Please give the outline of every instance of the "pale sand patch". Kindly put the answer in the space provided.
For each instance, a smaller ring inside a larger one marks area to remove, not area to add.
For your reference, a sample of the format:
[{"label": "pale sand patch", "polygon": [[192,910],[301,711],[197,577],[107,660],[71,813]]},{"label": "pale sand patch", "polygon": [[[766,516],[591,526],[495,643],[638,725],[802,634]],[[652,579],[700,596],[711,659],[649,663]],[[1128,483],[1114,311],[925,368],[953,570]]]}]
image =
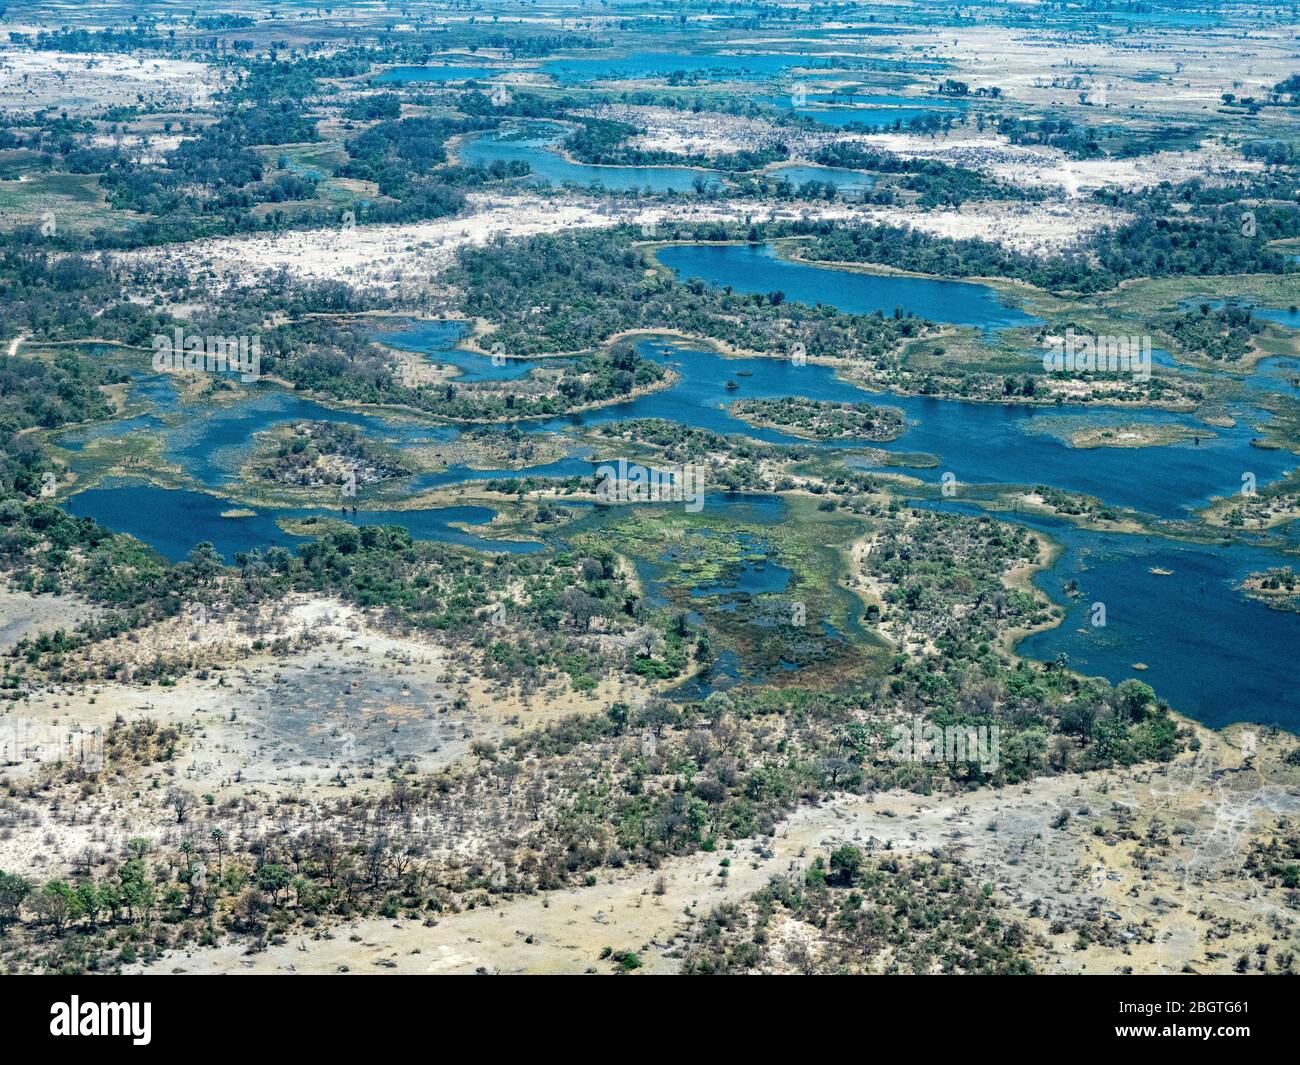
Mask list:
[{"label": "pale sand patch", "polygon": [[[713,112],[694,113],[667,107],[611,104],[578,112],[632,124],[645,131],[629,139],[628,144],[635,148],[667,151],[680,154],[701,153],[711,157],[748,150],[753,150],[773,141],[789,139],[790,133],[765,120]],[[827,141],[836,139],[828,135]]]},{"label": "pale sand patch", "polygon": [[196,275],[206,276],[208,290],[218,293],[229,285],[283,270],[299,278],[345,280],[354,285],[392,290],[425,286],[452,263],[459,247],[484,245],[495,238],[522,239],[546,233],[629,224],[642,227],[651,239],[668,223],[823,220],[854,224],[911,225],[935,235],[955,238],[980,237],[1019,251],[1057,251],[1075,244],[1098,227],[1122,223],[1126,216],[1098,204],[970,202],[955,210],[932,211],[913,206],[881,207],[852,203],[770,203],[751,200],[705,201],[644,206],[573,197],[560,199],[528,195],[505,197],[475,194],[470,197],[471,213],[457,218],[399,225],[353,226],[212,239],[121,253],[117,257],[128,264],[183,264]]},{"label": "pale sand patch", "polygon": [[[1110,184],[1132,189],[1146,187],[1165,181],[1178,182],[1199,178],[1209,184],[1227,183],[1249,174],[1261,172],[1264,164],[1245,160],[1239,153],[1218,143],[1206,141],[1195,151],[1158,152],[1131,159],[1074,159],[1058,149],[1031,145],[1014,145],[1005,137],[988,131],[981,133],[958,126],[950,135],[928,135],[890,132],[866,135],[858,139],[874,147],[884,149],[906,158],[931,158],[951,165],[972,168],[1019,187],[1057,189],[1073,198]],[[1071,202],[1070,210],[1078,210],[1085,205]]]},{"label": "pale sand patch", "polygon": [[128,153],[137,164],[144,165],[164,165],[167,153],[175,150],[185,138],[179,134],[170,134],[162,132],[138,133],[113,132],[92,134],[88,140],[93,147],[115,148]]},{"label": "pale sand patch", "polygon": [[33,595],[22,591],[0,589],[0,650],[7,650],[23,639],[60,629],[70,632],[82,621],[91,619],[99,609],[74,596]]},{"label": "pale sand patch", "polygon": [[1059,253],[1083,242],[1088,235],[1099,229],[1123,225],[1131,215],[1105,205],[1088,202],[1063,203],[1059,202],[1019,203],[1007,201],[970,201],[955,209],[927,210],[911,206],[865,207],[859,211],[865,221],[898,226],[908,226],[934,236],[955,239],[979,239],[998,244],[1010,250],[1033,255]]},{"label": "pale sand patch", "polygon": [[[652,684],[636,678],[604,677],[592,692],[574,692],[563,679],[523,692],[513,683],[484,680],[480,652],[427,638],[388,634],[363,612],[342,602],[296,594],[263,609],[263,650],[251,647],[253,637],[231,619],[186,607],[177,617],[97,647],[92,657],[137,667],[160,656],[193,655],[212,662],[205,677],[196,671],[168,686],[121,681],[51,687],[0,708],[0,779],[13,783],[35,779],[59,750],[58,739],[146,719],[185,732],[174,759],[145,770],[121,797],[110,780],[107,793],[80,797],[58,811],[26,803],[14,832],[0,831],[0,868],[39,880],[65,875],[74,858],[89,847],[115,856],[133,835],[163,843],[178,826],[165,806],[165,793],[173,784],[197,796],[211,795],[216,800],[288,796],[320,802],[388,787],[386,769],[399,763],[429,774],[470,757],[475,741],[499,744],[507,737],[568,715],[601,713],[616,700],[638,706],[669,681]],[[271,653],[275,640],[288,640],[286,654]],[[151,777],[163,781],[159,788],[140,781]]]},{"label": "pale sand patch", "polygon": [[460,217],[400,225],[361,225],[212,239],[122,253],[116,257],[130,264],[163,264],[182,262],[198,275],[208,274],[210,288],[220,290],[230,283],[282,270],[301,278],[346,280],[355,285],[389,288],[427,283],[434,274],[449,265],[460,246],[481,246],[496,238],[523,238],[575,229],[680,221],[817,218],[851,219],[859,208],[836,204],[775,206],[755,201],[707,201],[642,207],[636,204],[620,204],[580,197],[553,198],[530,195],[504,197],[473,193],[469,198],[471,213]]},{"label": "pale sand patch", "polygon": [[[368,759],[410,759],[427,772],[449,764],[468,748],[468,734],[449,745],[442,734],[448,705],[460,701],[454,720],[498,740],[508,730],[536,727],[569,714],[596,713],[615,701],[642,703],[660,685],[626,677],[605,677],[592,692],[573,692],[565,680],[553,680],[525,693],[513,680],[491,681],[483,676],[478,651],[425,637],[394,635],[365,612],[339,601],[294,594],[261,608],[256,636],[246,615],[221,615],[187,604],[177,616],[94,646],[86,658],[93,663],[121,663],[120,680],[39,689],[9,709],[13,716],[40,727],[109,727],[113,720],[149,718],[183,727],[201,720],[222,735],[224,757],[199,756],[204,744],[190,745],[178,760],[200,791],[236,795],[251,785],[274,792],[318,785],[340,773],[351,777]],[[415,727],[416,718],[426,720],[425,736],[356,735],[349,752],[315,740],[331,730],[339,734],[356,727],[356,715]],[[132,679],[148,662],[183,657],[194,660],[196,669],[173,685],[141,684]],[[39,596],[36,628],[49,629],[65,618],[48,610],[75,607],[74,600]],[[39,771],[38,759],[18,759],[3,770],[12,780]],[[279,728],[275,715],[304,713],[312,718],[301,727]],[[21,593],[3,593],[0,611],[22,602]],[[286,642],[286,653],[272,654],[275,641]]]},{"label": "pale sand patch", "polygon": [[973,89],[999,87],[1008,98],[1035,106],[1077,105],[1082,92],[1093,101],[1093,120],[1141,117],[1213,110],[1223,92],[1258,97],[1295,70],[1294,25],[1261,26],[1256,19],[1247,38],[1239,29],[1183,29],[1136,23],[1136,32],[1090,35],[1044,27],[1021,28],[983,24],[924,31],[908,39],[924,44],[924,52],[952,64],[941,76],[967,81]]},{"label": "pale sand patch", "polygon": [[168,106],[189,107],[207,104],[228,76],[207,64],[185,60],[112,54],[82,54],[47,51],[26,51],[10,45],[0,49],[0,109],[30,110],[42,107],[94,107],[100,109],[118,103],[137,103],[136,94],[142,94],[151,102]]}]

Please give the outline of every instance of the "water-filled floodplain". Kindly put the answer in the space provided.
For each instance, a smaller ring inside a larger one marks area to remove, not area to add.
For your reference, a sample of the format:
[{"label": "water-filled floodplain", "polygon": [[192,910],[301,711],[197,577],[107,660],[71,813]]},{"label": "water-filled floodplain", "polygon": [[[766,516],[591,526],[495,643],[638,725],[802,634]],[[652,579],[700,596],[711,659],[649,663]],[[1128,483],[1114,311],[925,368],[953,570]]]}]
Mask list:
[{"label": "water-filled floodplain", "polygon": [[[893,441],[869,445],[898,455],[899,471],[932,485],[951,473],[959,496],[938,506],[975,511],[959,492],[980,485],[1040,485],[1080,492],[1161,520],[1189,518],[1210,500],[1237,492],[1247,471],[1263,486],[1297,467],[1293,453],[1251,446],[1266,415],[1246,404],[1234,408],[1235,424],[1210,426],[1185,413],[1086,406],[1050,408],[887,394],[864,389],[839,376],[835,366],[769,358],[728,358],[704,346],[665,336],[636,339],[639,353],[676,371],[674,385],[624,403],[518,426],[525,432],[578,433],[615,421],[650,418],[806,449],[824,460],[862,466],[866,441],[810,442],[776,430],[753,427],[727,412],[732,401],[790,396],[891,406],[903,411],[906,429]],[[1166,537],[1098,532],[1056,519],[1006,512],[998,516],[1046,533],[1065,550],[1035,581],[1068,612],[1063,624],[1025,639],[1020,652],[1046,661],[1067,655],[1072,668],[1118,681],[1135,676],[1148,681],[1176,708],[1214,725],[1247,719],[1300,727],[1300,704],[1287,653],[1300,639],[1300,617],[1245,598],[1238,585],[1249,572],[1287,564],[1287,557],[1261,546],[1189,544]],[[157,410],[123,423],[65,434],[62,443],[73,455],[97,434],[162,433],[167,456],[208,492],[169,489],[131,481],[99,485],[69,498],[68,510],[133,534],[171,559],[182,558],[195,543],[207,539],[227,558],[255,547],[299,547],[305,540],[282,531],[277,520],[329,515],[359,524],[396,523],[416,537],[499,551],[539,550],[542,543],[487,538],[464,530],[491,520],[492,510],[471,505],[405,510],[256,509],[251,517],[222,517],[239,506],[227,499],[258,432],[297,420],[344,421],[397,448],[458,438],[460,428],[377,413],[336,409],[265,384],[245,403],[206,407],[168,427],[159,418],[175,408],[175,396],[154,377],[136,381],[135,399],[157,399]],[[682,278],[698,278],[745,292],[783,291],[790,301],[827,304],[855,313],[901,313],[993,331],[1038,321],[984,285],[838,270],[780,259],[769,245],[665,247],[658,259]],[[454,347],[466,332],[462,323],[414,321],[387,326],[375,337],[460,372],[460,381],[521,379],[534,368],[528,360],[496,360]],[[1196,439],[1143,449],[1070,447],[1061,426],[1081,418],[1102,425],[1133,421],[1186,427]],[[460,465],[406,479],[409,492],[514,475],[589,476],[601,456],[576,443],[569,455],[520,470],[479,470]],[[699,603],[729,594],[777,594],[785,588],[790,571],[773,559],[744,564],[722,585],[703,583],[690,594]],[[1248,392],[1292,390],[1293,361],[1267,359],[1247,382]],[[709,493],[707,508],[743,507],[750,520],[780,522],[786,508],[778,496],[756,511],[750,497]],[[1091,603],[1107,605],[1106,627],[1089,624]],[[385,505],[363,492],[357,499],[366,508]],[[1273,309],[1281,324],[1289,324],[1289,311]]]}]

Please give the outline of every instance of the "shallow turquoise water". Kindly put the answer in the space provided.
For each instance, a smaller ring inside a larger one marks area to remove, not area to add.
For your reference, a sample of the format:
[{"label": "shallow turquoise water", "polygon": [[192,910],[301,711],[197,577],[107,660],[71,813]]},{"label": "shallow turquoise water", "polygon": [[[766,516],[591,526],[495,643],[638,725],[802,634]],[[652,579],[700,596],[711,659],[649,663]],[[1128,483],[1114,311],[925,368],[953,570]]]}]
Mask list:
[{"label": "shallow turquoise water", "polygon": [[267,385],[250,401],[222,408],[206,408],[195,412],[195,416],[165,434],[164,444],[166,456],[184,467],[185,471],[209,488],[230,484],[254,450],[255,434],[296,421],[331,421],[357,426],[383,440],[407,444],[456,439],[460,432],[455,427],[414,421],[404,422],[358,412],[333,408]]},{"label": "shallow turquoise water", "polygon": [[[641,354],[676,368],[682,380],[662,392],[602,410],[520,426],[530,432],[650,416],[834,454],[853,442],[810,444],[779,432],[749,428],[723,409],[733,398],[796,395],[840,401],[867,401],[903,409],[909,428],[887,451],[934,453],[940,465],[912,472],[932,483],[951,471],[961,486],[987,483],[1050,484],[1166,518],[1185,517],[1191,508],[1238,489],[1244,469],[1264,484],[1297,466],[1295,455],[1250,447],[1252,411],[1233,429],[1216,428],[1198,444],[1142,449],[1071,449],[1050,433],[1025,431],[1056,419],[1086,416],[1098,422],[1168,421],[1212,431],[1183,414],[1085,407],[1044,409],[870,393],[836,378],[832,368],[771,359],[727,359],[665,337],[641,340]],[[1056,566],[1036,579],[1070,614],[1061,626],[1026,640],[1022,652],[1048,661],[1065,652],[1074,668],[1118,681],[1134,675],[1150,683],[1176,708],[1214,725],[1238,720],[1271,721],[1293,729],[1300,727],[1300,698],[1294,684],[1291,649],[1300,645],[1300,618],[1245,599],[1234,587],[1247,572],[1287,563],[1285,557],[1248,544],[1225,548],[1093,532],[1051,519],[1003,515],[1052,534],[1067,549]],[[775,261],[768,249],[668,248],[663,257],[686,256],[684,273],[712,270],[743,291],[781,288],[791,300],[810,295],[848,310],[891,309],[894,302],[928,317],[1005,326],[1016,314],[979,285],[854,274]],[[304,541],[277,528],[274,518],[337,513],[329,510],[260,510],[251,518],[221,518],[235,504],[207,493],[170,490],[125,480],[75,494],[66,509],[134,535],[172,559],[181,559],[200,540],[210,540],[228,561],[237,551],[278,545],[293,549]],[[302,418],[345,421],[398,445],[456,437],[456,429],[333,409],[265,385],[252,401],[228,408],[204,408],[164,437],[168,456],[219,492],[249,453],[256,431]],[[356,524],[394,523],[406,526],[414,536],[487,550],[532,551],[540,545],[487,540],[451,527],[453,522],[480,523],[492,517],[485,507],[452,507],[413,511],[367,511],[346,517]],[[384,340],[460,365],[479,379],[527,371],[528,363],[496,368],[487,357],[452,351],[463,326],[423,321],[389,330]],[[791,574],[777,562],[744,563],[727,582],[694,590],[700,600],[783,592]],[[709,494],[704,504],[765,521],[780,521],[785,506],[779,498]],[[598,456],[581,452],[519,474],[590,475],[594,460],[615,457],[620,446],[613,440]],[[408,490],[509,475],[511,471],[455,468],[409,479]],[[1247,383],[1256,390],[1287,391],[1295,362],[1281,358],[1265,361]],[[179,409],[167,380],[141,377],[134,385],[136,398],[155,397],[163,410]],[[723,659],[701,690],[736,679],[740,664]],[[1090,626],[1091,604],[1107,604],[1107,627]],[[1061,585],[1072,577],[1079,582],[1079,598],[1065,599]],[[886,300],[871,282],[902,281]],[[145,414],[129,431],[159,431]],[[742,252],[718,259],[693,252]],[[1154,575],[1151,568],[1173,570],[1170,577]]]},{"label": "shallow turquoise water", "polygon": [[[623,404],[548,421],[533,427],[552,430],[639,418],[660,418],[721,433],[737,433],[774,443],[807,444],[801,440],[775,430],[754,428],[730,415],[723,407],[738,398],[774,398],[791,395],[840,402],[869,402],[901,409],[907,417],[908,430],[893,442],[870,445],[892,451],[935,454],[939,466],[907,471],[924,480],[937,483],[949,471],[960,484],[1042,484],[1081,492],[1164,518],[1181,518],[1213,497],[1239,491],[1243,471],[1253,472],[1260,486],[1296,467],[1298,460],[1289,452],[1257,449],[1249,444],[1254,432],[1246,420],[1231,429],[1205,427],[1187,415],[1155,410],[1132,411],[1101,407],[1035,407],[894,395],[864,390],[837,378],[832,367],[766,358],[732,359],[666,338],[644,340],[637,346],[642,355],[674,368],[681,378],[673,387]],[[1028,424],[1085,416],[1104,424],[1137,420],[1185,424],[1204,432],[1200,443],[1131,450],[1119,448],[1075,449],[1049,433],[1025,431]],[[730,379],[740,386],[734,391],[725,387]]]},{"label": "shallow turquoise water", "polygon": [[823,167],[791,164],[773,168],[765,174],[770,178],[788,181],[796,186],[811,182],[834,185],[839,190],[849,192],[860,192],[875,186],[875,177],[862,171],[843,168]]},{"label": "shallow turquoise water", "polygon": [[566,128],[550,123],[535,123],[522,128],[505,131],[492,131],[467,137],[459,151],[460,157],[466,164],[487,166],[496,161],[525,161],[533,168],[529,182],[562,186],[568,184],[584,188],[596,184],[610,190],[632,191],[649,189],[654,192],[691,191],[701,182],[706,186],[719,184],[719,176],[712,171],[680,167],[634,167],[589,165],[570,162],[551,149],[569,133]]},{"label": "shallow turquoise water", "polygon": [[819,124],[835,128],[843,128],[858,125],[873,129],[884,129],[898,126],[905,129],[913,120],[947,116],[959,117],[959,109],[948,101],[943,101],[942,105],[928,106],[919,103],[915,98],[883,96],[865,96],[845,97],[826,94],[807,94],[806,103],[796,106],[791,95],[773,95],[764,97],[763,101],[771,106],[811,119]]},{"label": "shallow turquoise water", "polygon": [[[535,361],[500,356],[493,358],[456,348],[456,344],[468,334],[468,327],[462,321],[413,321],[399,327],[375,332],[371,338],[390,346],[427,355],[431,363],[455,366],[463,372],[454,380],[467,383],[480,381],[511,380],[525,376],[538,365]],[[550,364],[557,364],[561,360],[552,360]]]}]

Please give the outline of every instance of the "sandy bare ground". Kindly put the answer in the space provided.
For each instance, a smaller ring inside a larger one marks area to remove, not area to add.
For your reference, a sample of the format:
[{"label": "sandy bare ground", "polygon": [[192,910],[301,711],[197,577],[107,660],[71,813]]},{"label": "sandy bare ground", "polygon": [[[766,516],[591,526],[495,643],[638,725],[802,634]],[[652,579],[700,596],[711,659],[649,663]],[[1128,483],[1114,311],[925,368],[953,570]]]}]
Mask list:
[{"label": "sandy bare ground", "polygon": [[941,28],[915,38],[938,56],[950,62],[954,69],[944,75],[966,80],[972,89],[998,87],[1013,100],[1034,105],[1077,105],[1080,91],[1087,93],[1098,111],[1132,113],[1145,116],[1199,111],[1217,106],[1221,92],[1258,96],[1294,71],[1294,26],[1252,27],[1249,38],[1229,29],[1185,30],[1143,25],[1132,35],[1089,35],[1046,29],[982,25]]},{"label": "sandy bare ground", "polygon": [[[611,104],[579,112],[635,125],[645,131],[629,139],[630,147],[651,150],[661,150],[682,154],[699,152],[713,157],[757,148],[777,140],[788,141],[792,133],[762,119],[712,112],[690,112],[667,107]],[[816,139],[828,142],[841,139],[832,134],[824,134]]]},{"label": "sandy bare ground", "polygon": [[139,93],[152,103],[168,107],[185,108],[206,104],[221,85],[221,73],[203,63],[149,56],[139,57],[116,54],[88,55],[46,51],[34,52],[8,46],[0,48],[0,109],[27,111],[43,107],[103,109],[117,103],[135,104]]},{"label": "sandy bare ground", "polygon": [[70,632],[81,621],[91,616],[96,609],[89,604],[72,596],[34,595],[24,592],[0,589],[0,651],[7,650],[23,639],[61,628]]},{"label": "sandy bare ground", "polygon": [[1058,149],[1033,145],[1012,145],[1007,138],[989,131],[979,132],[972,128],[956,127],[949,134],[927,135],[892,132],[864,135],[862,141],[906,158],[928,158],[981,171],[1020,187],[1056,190],[1070,198],[1069,213],[1093,211],[1096,206],[1077,202],[1076,198],[1103,186],[1115,185],[1130,189],[1151,186],[1163,181],[1178,182],[1198,178],[1210,184],[1226,183],[1247,174],[1261,171],[1264,164],[1245,160],[1238,152],[1215,142],[1205,142],[1195,151],[1159,152],[1131,159],[1074,159]]},{"label": "sandy bare ground", "polygon": [[[600,712],[614,701],[643,702],[650,689],[645,683],[606,679],[592,692],[575,693],[562,681],[528,691],[485,680],[476,657],[435,641],[387,634],[356,609],[335,601],[293,596],[265,618],[264,640],[288,639],[286,655],[252,650],[250,634],[222,616],[204,617],[189,609],[165,623],[99,647],[96,656],[135,667],[157,656],[209,653],[214,664],[205,677],[193,673],[168,686],[123,681],[52,687],[0,707],[0,777],[15,784],[35,778],[70,736],[146,719],[182,730],[184,737],[161,782],[216,799],[281,796],[320,800],[387,787],[386,769],[394,764],[433,773],[468,756],[475,741],[494,742],[568,714]],[[145,786],[116,802],[85,796],[57,811],[24,806],[15,830],[0,819],[0,868],[37,879],[64,875],[72,859],[89,847],[116,855],[133,835],[160,841],[176,827],[163,805],[165,789]],[[40,607],[72,602],[41,596]],[[54,627],[47,608],[38,628]]]},{"label": "sandy bare ground", "polygon": [[684,222],[819,219],[854,224],[910,225],[933,234],[957,239],[979,237],[1025,252],[1064,250],[1099,227],[1123,223],[1124,214],[1093,204],[979,202],[964,204],[960,209],[931,211],[913,207],[877,207],[858,203],[772,204],[749,200],[699,201],[686,204],[618,205],[576,197],[561,199],[531,196],[493,197],[471,195],[472,213],[458,218],[402,225],[354,226],[206,240],[120,254],[126,263],[182,263],[215,293],[236,282],[246,283],[263,273],[285,271],[300,278],[343,280],[359,286],[396,291],[422,287],[451,264],[459,247],[481,246],[496,238],[526,238],[540,234],[627,224],[641,226],[651,238],[668,222]]},{"label": "sandy bare ground", "polygon": [[234,279],[246,279],[264,272],[284,270],[298,277],[313,279],[343,279],[359,285],[389,287],[422,281],[448,264],[457,248],[466,245],[481,245],[496,237],[525,237],[577,227],[614,224],[596,202],[565,202],[534,197],[508,199],[471,195],[472,211],[468,216],[421,223],[371,226],[340,221],[338,227],[242,237],[218,238],[128,253],[122,257],[131,262],[182,262],[217,288]]},{"label": "sandy bare ground", "polygon": [[[1246,732],[1224,737],[1202,731],[1203,750],[1168,767],[1046,778],[1022,787],[986,789],[953,797],[894,792],[873,797],[849,797],[796,811],[770,839],[740,841],[733,850],[669,860],[659,871],[604,874],[598,884],[547,895],[519,897],[440,918],[433,928],[416,921],[363,920],[335,928],[315,939],[301,934],[257,954],[238,943],[167,956],[152,972],[470,973],[475,972],[575,973],[610,970],[598,957],[603,947],[637,951],[650,972],[672,972],[681,965],[675,947],[693,918],[724,901],[738,901],[778,876],[798,876],[814,857],[848,841],[870,851],[923,854],[940,847],[955,847],[1020,918],[1049,942],[1037,965],[1052,971],[1112,972],[1127,964],[1139,972],[1177,972],[1189,964],[1201,971],[1226,971],[1237,956],[1262,939],[1295,940],[1300,914],[1279,911],[1239,869],[1249,839],[1300,810],[1295,773],[1262,772],[1244,755],[1260,741]],[[1124,946],[1077,949],[1073,932],[1053,933],[1051,921],[1081,916],[1113,923]],[[1138,838],[1154,825],[1179,826],[1168,847],[1150,847],[1138,860],[1136,843],[1117,830],[1129,817]]]},{"label": "sandy bare ground", "polygon": [[471,213],[461,217],[402,225],[344,225],[334,228],[205,240],[121,254],[123,261],[149,263],[182,262],[202,277],[206,272],[213,287],[266,272],[284,270],[302,278],[347,280],[356,285],[390,287],[424,282],[451,262],[457,248],[468,245],[480,246],[496,238],[522,238],[580,228],[607,227],[622,223],[647,224],[670,220],[698,221],[809,217],[846,219],[854,216],[854,208],[843,205],[820,205],[777,208],[754,201],[726,201],[650,206],[612,204],[583,197],[552,198],[528,195],[506,197],[471,194]]},{"label": "sandy bare ground", "polygon": [[863,209],[864,221],[910,227],[935,236],[956,239],[982,239],[1025,254],[1055,254],[1079,244],[1091,233],[1099,229],[1121,225],[1129,220],[1129,214],[1100,204],[1077,202],[1014,203],[1007,201],[967,202],[957,209],[923,210],[912,207],[869,207]]}]

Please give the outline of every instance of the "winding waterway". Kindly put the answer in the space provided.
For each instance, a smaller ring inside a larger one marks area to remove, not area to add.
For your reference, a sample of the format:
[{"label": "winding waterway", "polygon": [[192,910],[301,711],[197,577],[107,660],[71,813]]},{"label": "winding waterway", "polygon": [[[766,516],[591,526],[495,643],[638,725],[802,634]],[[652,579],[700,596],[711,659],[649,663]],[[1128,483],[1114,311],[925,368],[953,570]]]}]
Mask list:
[{"label": "winding waterway", "polygon": [[[657,418],[860,461],[864,441],[812,444],[774,430],[756,429],[728,414],[733,399],[791,396],[890,405],[905,413],[906,432],[880,447],[907,463],[917,454],[933,458],[905,472],[932,484],[951,472],[959,485],[1042,484],[1084,493],[1162,519],[1186,518],[1209,500],[1238,491],[1245,471],[1263,485],[1297,467],[1294,454],[1251,446],[1267,414],[1240,403],[1233,427],[1207,426],[1189,414],[1095,406],[1048,408],[892,395],[863,389],[837,376],[836,367],[766,358],[732,359],[676,339],[650,336],[637,341],[642,354],[677,371],[672,387],[619,405],[522,426],[528,432],[564,432],[632,418]],[[1300,615],[1270,609],[1243,596],[1238,586],[1246,573],[1290,563],[1289,557],[1254,544],[1198,545],[1155,536],[1103,533],[1031,514],[999,515],[1049,534],[1065,548],[1059,561],[1035,579],[1068,613],[1062,625],[1024,640],[1021,652],[1047,661],[1066,653],[1073,668],[1117,682],[1132,676],[1146,680],[1176,708],[1214,725],[1248,719],[1300,728],[1300,695],[1294,683],[1293,648],[1300,645]],[[250,517],[222,517],[238,505],[226,498],[258,432],[300,419],[346,421],[399,448],[457,438],[459,430],[417,419],[341,410],[262,384],[249,402],[199,407],[176,419],[177,397],[165,379],[144,376],[135,381],[131,398],[152,408],[124,422],[65,433],[58,440],[74,458],[97,436],[162,435],[165,455],[208,491],[168,489],[128,479],[104,482],[68,498],[67,509],[136,536],[172,559],[183,558],[197,541],[208,540],[227,558],[255,547],[297,548],[305,541],[280,530],[277,520],[334,513],[325,509],[258,509]],[[783,291],[790,300],[827,303],[848,311],[905,312],[936,320],[1001,330],[1037,321],[980,284],[851,272],[780,260],[766,247],[680,246],[662,250],[660,260],[684,277],[698,277],[743,291]],[[527,361],[493,359],[454,348],[465,328],[457,323],[413,322],[381,333],[383,341],[457,368],[466,380],[508,380],[531,372]],[[357,524],[401,523],[415,536],[490,550],[537,551],[539,544],[486,539],[463,529],[492,519],[487,507],[459,506],[415,510],[365,509],[346,517]],[[1072,448],[1063,440],[1062,421],[1081,418],[1100,424],[1171,423],[1194,429],[1198,441],[1146,448]],[[599,455],[576,445],[568,456],[522,471],[452,468],[407,479],[407,492],[517,474],[588,475]],[[736,574],[734,591],[765,595],[784,589],[787,572],[774,561]],[[1260,364],[1247,389],[1294,394],[1294,361],[1276,358]],[[748,498],[709,494],[707,506],[749,507]],[[1106,603],[1107,626],[1089,623],[1093,602]],[[770,498],[771,521],[782,520],[783,502]],[[974,510],[958,496],[940,506]],[[1281,325],[1295,321],[1289,311],[1275,309]],[[365,507],[382,507],[381,499],[358,497]],[[719,590],[702,586],[695,595],[709,599]]]}]

